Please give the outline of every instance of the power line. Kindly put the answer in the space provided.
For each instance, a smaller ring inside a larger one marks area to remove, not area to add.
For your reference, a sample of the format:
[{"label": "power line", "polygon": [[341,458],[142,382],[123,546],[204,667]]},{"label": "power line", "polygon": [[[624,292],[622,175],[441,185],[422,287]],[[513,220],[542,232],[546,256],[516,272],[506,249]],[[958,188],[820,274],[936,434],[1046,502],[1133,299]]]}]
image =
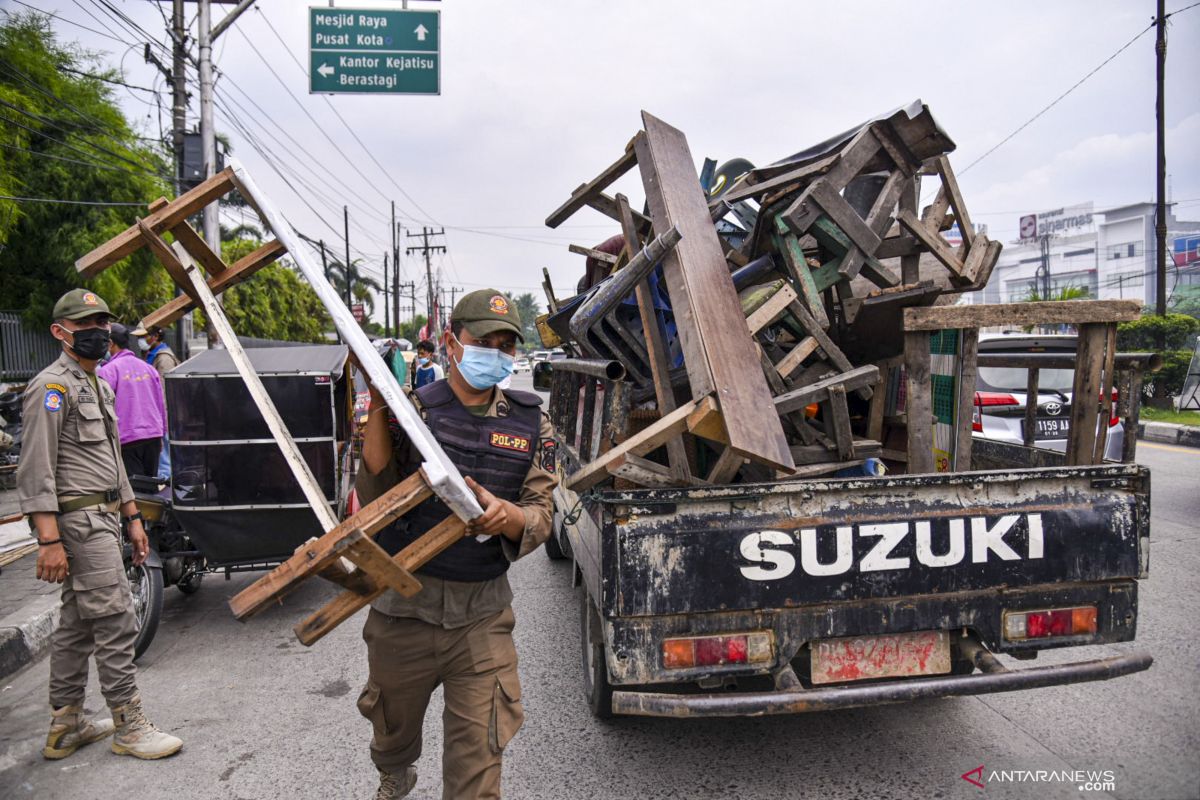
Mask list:
[{"label": "power line", "polygon": [[154,94],[159,94],[157,90],[127,83],[123,81],[105,77],[63,66],[58,66],[57,69],[91,79],[111,84],[122,86],[128,89],[132,89]]},{"label": "power line", "polygon": [[60,156],[55,155],[39,151],[8,144],[0,143],[0,147],[4,148],[28,153],[37,157],[73,163],[100,169],[120,171],[127,171],[122,167]]},{"label": "power line", "polygon": [[145,207],[145,203],[131,202],[99,201],[73,200],[54,198],[31,197],[0,195],[0,199],[21,202],[33,202],[96,206]]},{"label": "power line", "polygon": [[40,14],[54,18],[109,39],[124,43],[121,39],[89,27],[48,11],[45,11],[21,0],[13,0],[13,1],[34,11]]},{"label": "power line", "polygon": [[[54,142],[84,156],[92,155],[65,141],[58,139],[46,133],[4,116],[0,116],[0,120],[16,126]],[[163,178],[161,174],[144,169],[133,170],[122,167],[116,167],[130,174],[142,173],[156,177]],[[140,166],[133,162],[83,139],[82,142],[104,152],[114,155],[124,161]]]}]

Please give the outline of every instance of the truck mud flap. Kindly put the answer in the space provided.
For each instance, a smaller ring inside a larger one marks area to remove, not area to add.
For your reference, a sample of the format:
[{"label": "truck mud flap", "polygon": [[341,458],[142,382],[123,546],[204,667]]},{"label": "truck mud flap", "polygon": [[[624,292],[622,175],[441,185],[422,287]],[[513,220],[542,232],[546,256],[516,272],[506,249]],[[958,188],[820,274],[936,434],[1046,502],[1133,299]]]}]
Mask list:
[{"label": "truck mud flap", "polygon": [[753,693],[681,694],[614,690],[611,703],[615,714],[682,718],[737,716],[752,717],[779,714],[793,714],[913,701],[918,699],[1002,692],[1111,679],[1148,669],[1154,661],[1149,653],[1139,652],[1107,658],[1013,670],[1003,666],[988,651],[980,649],[973,654],[976,665],[984,671],[968,675],[928,677],[859,685],[846,685],[809,690],[803,688],[791,667],[777,677],[779,690]]}]

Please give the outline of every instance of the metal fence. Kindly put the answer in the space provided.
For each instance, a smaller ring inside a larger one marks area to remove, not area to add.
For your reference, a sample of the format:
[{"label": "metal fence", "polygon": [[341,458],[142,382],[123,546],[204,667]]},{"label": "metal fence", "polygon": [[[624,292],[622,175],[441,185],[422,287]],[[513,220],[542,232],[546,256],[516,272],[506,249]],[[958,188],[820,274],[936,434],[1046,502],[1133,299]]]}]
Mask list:
[{"label": "metal fence", "polygon": [[61,345],[45,330],[31,330],[24,325],[18,312],[0,311],[0,381],[17,381],[30,379],[55,360],[61,352]]}]

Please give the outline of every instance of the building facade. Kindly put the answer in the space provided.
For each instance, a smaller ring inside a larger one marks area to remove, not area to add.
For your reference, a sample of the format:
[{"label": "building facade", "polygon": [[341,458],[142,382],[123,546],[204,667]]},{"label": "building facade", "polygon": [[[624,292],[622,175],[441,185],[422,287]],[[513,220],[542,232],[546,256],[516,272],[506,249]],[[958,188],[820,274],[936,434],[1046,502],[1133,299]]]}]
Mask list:
[{"label": "building facade", "polygon": [[[1061,297],[1064,289],[1085,289],[1087,298],[1135,300],[1152,307],[1156,303],[1154,203],[1143,202],[1097,211],[1087,204],[1021,217],[1021,239],[1006,243],[986,288],[970,295],[969,303],[1004,303]],[[1200,291],[1200,221],[1185,221],[1174,218],[1174,204],[1168,204],[1167,265],[1168,302],[1174,294]]]}]

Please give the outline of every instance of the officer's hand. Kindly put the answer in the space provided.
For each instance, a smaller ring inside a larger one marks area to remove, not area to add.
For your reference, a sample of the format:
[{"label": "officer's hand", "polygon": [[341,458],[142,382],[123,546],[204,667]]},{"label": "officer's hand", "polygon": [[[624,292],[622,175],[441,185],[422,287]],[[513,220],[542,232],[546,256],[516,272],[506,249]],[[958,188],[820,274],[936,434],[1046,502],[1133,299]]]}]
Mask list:
[{"label": "officer's hand", "polygon": [[140,520],[134,519],[129,525],[128,535],[132,546],[132,561],[135,566],[139,566],[144,563],[148,555],[149,547],[148,540]]},{"label": "officer's hand", "polygon": [[52,583],[62,583],[68,575],[69,565],[65,550],[61,543],[44,546],[40,546],[36,567],[36,575],[38,579]]},{"label": "officer's hand", "polygon": [[510,504],[498,498],[471,478],[466,476],[465,481],[475,494],[478,501],[483,508],[483,514],[468,523],[468,532],[474,535],[482,534],[491,535],[503,532],[509,522],[510,517],[509,510]]}]

